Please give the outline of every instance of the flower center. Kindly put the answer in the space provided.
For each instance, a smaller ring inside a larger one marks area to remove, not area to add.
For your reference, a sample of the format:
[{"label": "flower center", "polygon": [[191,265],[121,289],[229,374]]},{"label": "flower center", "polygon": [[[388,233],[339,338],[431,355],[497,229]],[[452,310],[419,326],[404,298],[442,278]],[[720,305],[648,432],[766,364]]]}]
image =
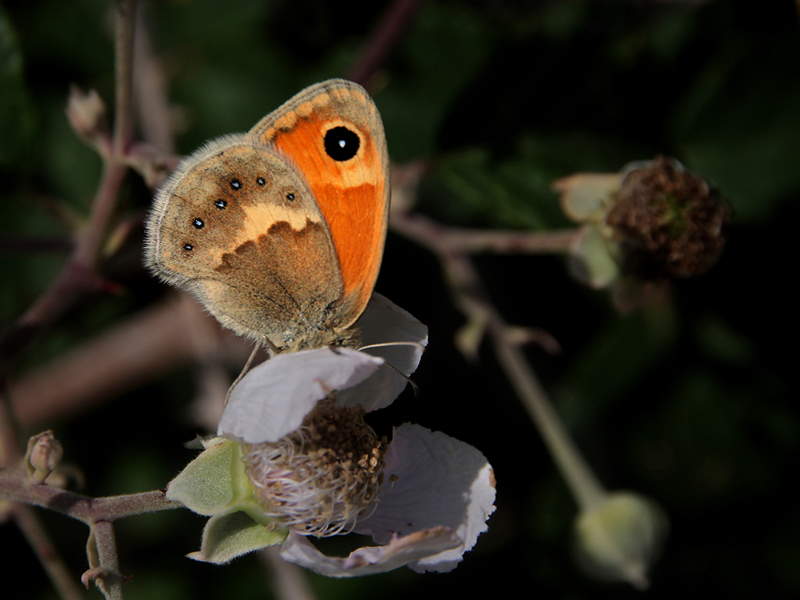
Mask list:
[{"label": "flower center", "polygon": [[301,534],[325,537],[349,532],[354,528],[358,519],[369,515],[377,502],[377,490],[383,480],[384,458],[386,438],[379,439],[363,420],[364,408],[334,407],[331,400],[321,402],[305,419],[301,427],[277,442],[247,445],[243,447],[246,470],[266,515],[278,518]]}]

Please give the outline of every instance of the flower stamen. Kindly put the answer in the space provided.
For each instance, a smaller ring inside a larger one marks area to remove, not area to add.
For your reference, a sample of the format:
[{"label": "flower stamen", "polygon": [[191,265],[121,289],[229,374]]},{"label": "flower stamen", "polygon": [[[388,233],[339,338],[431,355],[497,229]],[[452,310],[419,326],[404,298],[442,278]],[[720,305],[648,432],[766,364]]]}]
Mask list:
[{"label": "flower stamen", "polygon": [[384,456],[387,440],[376,435],[363,419],[365,412],[362,407],[335,407],[330,399],[321,402],[305,419],[301,427],[277,442],[245,445],[243,449],[247,474],[255,488],[257,498],[267,516],[279,518],[287,525],[303,535],[325,537],[351,532],[358,520],[370,516],[377,503],[377,491],[383,480]]}]

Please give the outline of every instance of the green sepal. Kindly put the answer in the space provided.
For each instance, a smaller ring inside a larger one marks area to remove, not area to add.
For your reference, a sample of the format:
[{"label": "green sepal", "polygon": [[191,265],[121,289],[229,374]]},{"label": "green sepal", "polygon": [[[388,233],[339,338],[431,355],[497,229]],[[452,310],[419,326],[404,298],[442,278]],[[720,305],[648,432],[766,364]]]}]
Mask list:
[{"label": "green sepal", "polygon": [[620,272],[618,261],[615,255],[619,253],[619,249],[616,243],[604,236],[599,226],[589,225],[583,228],[582,236],[571,250],[570,268],[572,275],[582,283],[594,289],[603,289],[619,278]]},{"label": "green sepal", "polygon": [[284,528],[276,528],[274,522],[269,526],[265,526],[258,523],[248,514],[242,511],[237,511],[231,513],[215,516],[208,520],[203,532],[201,550],[188,555],[191,559],[218,564],[226,563],[235,558],[244,554],[283,542],[289,532]]},{"label": "green sepal", "polygon": [[167,486],[167,498],[180,502],[192,511],[205,516],[213,516],[230,512],[249,506],[258,506],[253,490],[245,471],[240,444],[223,438],[213,438],[205,442],[206,449],[196,458],[174,479]]},{"label": "green sepal", "polygon": [[620,189],[620,176],[616,173],[579,173],[556,182],[555,188],[562,192],[561,205],[564,214],[573,221],[580,224],[601,222],[605,217],[614,193]]},{"label": "green sepal", "polygon": [[282,542],[288,534],[288,530],[279,526],[276,520],[264,515],[245,470],[240,443],[222,438],[214,438],[204,442],[205,450],[186,467],[167,487],[167,497],[181,503],[194,512],[211,517],[204,528],[201,550],[189,555],[192,559],[221,564],[246,553]]}]

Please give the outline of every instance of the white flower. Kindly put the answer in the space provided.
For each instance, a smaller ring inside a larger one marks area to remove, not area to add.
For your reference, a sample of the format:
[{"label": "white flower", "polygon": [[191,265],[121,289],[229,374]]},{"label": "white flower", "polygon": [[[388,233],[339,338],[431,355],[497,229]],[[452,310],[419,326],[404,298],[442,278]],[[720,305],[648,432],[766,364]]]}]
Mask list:
[{"label": "white flower", "polygon": [[[376,294],[359,323],[364,345],[387,340],[413,343],[356,351],[346,348],[325,348],[278,355],[248,373],[233,392],[219,425],[219,437],[208,442],[206,450],[169,484],[167,496],[210,518],[205,528],[201,550],[190,557],[220,564],[247,552],[282,542],[282,558],[331,577],[348,577],[383,572],[406,565],[417,571],[450,571],[474,545],[494,507],[494,474],[485,457],[472,446],[416,425],[404,424],[394,430],[391,443],[377,437],[363,420],[364,413],[388,406],[408,383],[407,377],[415,370],[428,335],[425,326],[386,299]],[[369,534],[380,545],[360,548],[344,558],[325,557],[308,539],[352,532]]]}]

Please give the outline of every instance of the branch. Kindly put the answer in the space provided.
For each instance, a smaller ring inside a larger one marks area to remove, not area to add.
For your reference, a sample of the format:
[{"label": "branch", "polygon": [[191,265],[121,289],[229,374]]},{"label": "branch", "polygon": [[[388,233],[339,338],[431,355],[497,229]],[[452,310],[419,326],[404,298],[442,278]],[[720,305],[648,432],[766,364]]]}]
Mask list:
[{"label": "branch", "polygon": [[429,246],[429,240],[436,240],[436,254],[455,252],[470,254],[483,252],[504,253],[549,254],[565,254],[581,231],[576,229],[542,232],[480,230],[446,227],[420,215],[393,214],[391,225],[393,230],[424,246]]},{"label": "branch", "polygon": [[401,213],[392,215],[391,228],[435,253],[442,266],[456,304],[469,320],[463,331],[469,330],[471,342],[467,347],[466,355],[474,355],[483,333],[488,332],[496,348],[500,364],[540,433],[581,509],[589,509],[598,505],[607,495],[580,453],[546,395],[533,371],[521,352],[517,328],[509,327],[492,304],[480,277],[468,254],[480,251],[545,253],[566,252],[578,230],[550,233],[488,232],[448,228],[423,217]]},{"label": "branch", "polygon": [[381,20],[373,32],[361,57],[357,63],[348,73],[347,78],[360,84],[364,85],[377,70],[397,43],[419,7],[421,0],[395,0],[382,16]]},{"label": "branch", "polygon": [[224,332],[215,320],[207,314],[192,297],[176,294],[112,327],[46,364],[36,367],[9,385],[9,394],[16,417],[22,427],[37,427],[44,422],[83,412],[165,372],[190,362],[214,360],[218,357],[243,362],[252,348],[246,341]]},{"label": "branch", "polygon": [[11,510],[14,520],[30,546],[34,551],[60,597],[64,600],[82,600],[83,596],[72,575],[55,547],[50,540],[39,519],[31,507],[16,503]]},{"label": "branch", "polygon": [[46,484],[31,485],[28,473],[22,470],[2,469],[0,473],[0,497],[10,500],[48,509],[79,520],[90,526],[100,521],[112,522],[120,518],[172,509],[181,508],[182,504],[167,499],[164,491],[158,490],[127,495],[94,498],[50,486]]}]

